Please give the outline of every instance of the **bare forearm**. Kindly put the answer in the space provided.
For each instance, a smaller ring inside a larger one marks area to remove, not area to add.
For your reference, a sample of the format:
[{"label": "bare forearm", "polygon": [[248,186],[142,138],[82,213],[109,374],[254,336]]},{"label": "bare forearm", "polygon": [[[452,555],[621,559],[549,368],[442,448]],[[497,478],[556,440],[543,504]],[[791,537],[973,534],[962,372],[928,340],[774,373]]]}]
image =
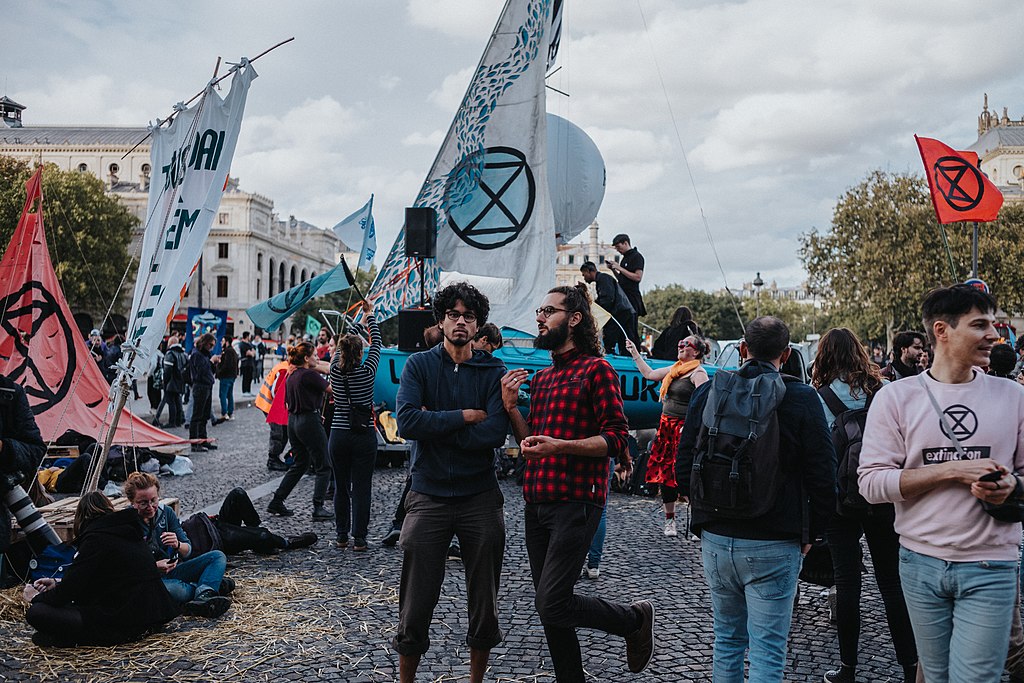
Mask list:
[{"label": "bare forearm", "polygon": [[608,457],[608,445],[606,440],[601,436],[594,436],[583,439],[571,440],[566,440],[562,442],[562,451],[568,454],[586,457]]},{"label": "bare forearm", "polygon": [[936,488],[941,485],[955,480],[947,469],[941,465],[902,470],[900,474],[900,493],[905,500],[922,495]]},{"label": "bare forearm", "polygon": [[518,409],[507,410],[513,435],[517,442],[521,442],[529,433],[529,428],[527,422]]}]

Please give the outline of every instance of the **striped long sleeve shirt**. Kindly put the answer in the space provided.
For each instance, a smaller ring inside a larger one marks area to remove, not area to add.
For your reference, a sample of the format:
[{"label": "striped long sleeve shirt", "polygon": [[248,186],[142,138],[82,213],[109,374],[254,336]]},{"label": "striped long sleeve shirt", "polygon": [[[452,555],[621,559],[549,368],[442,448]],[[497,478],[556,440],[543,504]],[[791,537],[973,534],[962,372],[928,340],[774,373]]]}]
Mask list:
[{"label": "striped long sleeve shirt", "polygon": [[335,408],[331,428],[346,430],[351,428],[349,421],[349,405],[373,405],[373,387],[376,373],[380,358],[381,344],[381,335],[375,317],[372,313],[366,318],[371,342],[366,359],[347,374],[342,372],[336,355],[331,361],[330,374],[330,381],[334,397]]}]

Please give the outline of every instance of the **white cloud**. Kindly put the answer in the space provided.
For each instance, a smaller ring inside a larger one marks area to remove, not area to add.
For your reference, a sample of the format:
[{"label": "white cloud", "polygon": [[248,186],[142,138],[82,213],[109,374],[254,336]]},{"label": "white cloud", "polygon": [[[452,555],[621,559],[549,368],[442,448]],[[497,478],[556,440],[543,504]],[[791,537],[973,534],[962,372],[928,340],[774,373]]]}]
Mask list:
[{"label": "white cloud", "polygon": [[402,139],[402,144],[408,146],[425,146],[436,149],[444,142],[445,134],[443,130],[438,129],[426,134],[419,132],[412,133]]},{"label": "white cloud", "polygon": [[468,67],[445,77],[439,88],[430,93],[428,100],[443,110],[452,112],[453,116],[461,104],[476,67]]},{"label": "white cloud", "polygon": [[408,11],[411,22],[416,26],[425,27],[447,35],[468,38],[478,38],[488,34],[500,15],[504,0],[408,0]]}]

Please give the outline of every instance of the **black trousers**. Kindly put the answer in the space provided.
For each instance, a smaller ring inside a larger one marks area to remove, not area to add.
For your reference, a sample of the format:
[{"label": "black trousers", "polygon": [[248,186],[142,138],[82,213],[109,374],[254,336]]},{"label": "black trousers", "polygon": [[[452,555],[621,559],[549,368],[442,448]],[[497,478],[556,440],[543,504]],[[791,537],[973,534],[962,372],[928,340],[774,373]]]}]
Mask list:
[{"label": "black trousers", "polygon": [[211,418],[212,398],[212,386],[196,384],[192,388],[192,415],[189,427],[189,438],[194,439],[207,439],[207,424]]},{"label": "black trousers", "polygon": [[270,432],[268,454],[268,460],[278,460],[286,448],[288,441],[288,434],[287,425],[283,425],[270,423]]},{"label": "black trousers", "polygon": [[277,550],[286,548],[288,544],[285,538],[262,527],[260,517],[246,491],[241,488],[235,488],[228,493],[223,502],[215,522],[222,536],[223,553],[228,554],[236,554],[248,549],[261,554],[270,554]]},{"label": "black trousers", "polygon": [[841,663],[851,667],[858,664],[858,647],[861,623],[862,555],[861,537],[865,536],[870,551],[875,577],[882,599],[897,659],[901,667],[913,666],[918,660],[912,627],[902,591],[899,569],[899,537],[893,529],[894,515],[891,505],[887,511],[883,506],[881,512],[858,519],[835,515],[827,526],[826,535],[833,561],[836,585],[836,611]]},{"label": "black trousers", "polygon": [[329,440],[330,455],[335,482],[334,505],[337,538],[346,540],[351,530],[353,538],[366,541],[370,516],[372,480],[376,457],[377,443],[375,434],[371,431],[356,432],[351,430],[333,429]]},{"label": "black trousers", "polygon": [[181,393],[168,390],[165,393],[165,399],[168,410],[168,427],[179,427],[184,424],[185,420]]},{"label": "black trousers", "polygon": [[557,683],[583,683],[585,679],[576,628],[581,627],[596,629],[619,636],[629,635],[640,628],[642,617],[639,609],[629,605],[615,603],[599,598],[574,594],[574,587],[602,515],[602,507],[585,503],[559,502],[555,503],[527,503],[525,510],[525,539],[536,596],[535,603],[545,633]]},{"label": "black trousers", "polygon": [[38,631],[54,638],[57,645],[63,646],[82,645],[111,645],[133,641],[141,637],[144,631],[131,629],[115,624],[104,625],[103,629],[85,628],[80,610],[72,605],[56,606],[33,602],[26,613],[26,621]]},{"label": "black trousers", "polygon": [[250,393],[252,385],[255,370],[253,362],[245,362],[243,361],[240,366],[240,370],[242,379],[242,389],[243,393]]}]

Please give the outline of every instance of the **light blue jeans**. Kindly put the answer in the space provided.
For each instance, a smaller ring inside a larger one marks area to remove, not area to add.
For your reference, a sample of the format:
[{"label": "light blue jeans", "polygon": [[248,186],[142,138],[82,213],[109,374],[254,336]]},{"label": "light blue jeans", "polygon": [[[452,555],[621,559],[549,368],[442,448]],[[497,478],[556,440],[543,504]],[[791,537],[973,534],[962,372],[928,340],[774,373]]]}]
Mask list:
[{"label": "light blue jeans", "polygon": [[941,683],[967,681],[974,683],[999,683],[1006,659],[1018,574],[1017,561],[948,562],[900,547],[900,575],[922,667],[927,683]]},{"label": "light blue jeans", "polygon": [[700,537],[704,572],[710,588],[714,620],[713,683],[744,683],[744,654],[749,645],[749,683],[780,683],[783,679],[795,591],[802,560],[799,541],[751,540],[721,536],[704,531]]},{"label": "light blue jeans", "polygon": [[601,518],[588,552],[587,567],[592,568],[599,568],[603,552],[603,546],[605,541],[607,528],[607,517],[608,503],[607,496],[610,496],[610,487],[616,464],[616,459],[612,458],[610,462],[609,473],[609,488],[606,494],[606,502],[602,510]]},{"label": "light blue jeans", "polygon": [[221,409],[221,417],[229,416],[233,416],[234,406],[233,387],[235,383],[235,378],[223,378],[218,380],[219,384],[219,397]]},{"label": "light blue jeans", "polygon": [[191,601],[196,594],[206,589],[211,589],[217,594],[226,569],[226,557],[222,551],[212,550],[191,559],[179,562],[173,570],[163,577],[163,583],[172,599],[179,603],[185,603]]}]

